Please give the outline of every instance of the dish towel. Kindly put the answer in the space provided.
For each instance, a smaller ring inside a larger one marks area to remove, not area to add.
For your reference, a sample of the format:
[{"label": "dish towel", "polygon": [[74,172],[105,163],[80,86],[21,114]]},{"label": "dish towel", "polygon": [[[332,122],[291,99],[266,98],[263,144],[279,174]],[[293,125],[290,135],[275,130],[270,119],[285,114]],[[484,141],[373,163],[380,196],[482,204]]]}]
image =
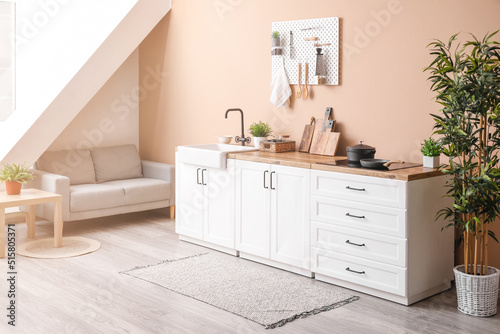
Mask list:
[{"label": "dish towel", "polygon": [[273,105],[278,108],[283,107],[287,108],[289,104],[289,98],[292,94],[292,90],[291,90],[285,69],[283,65],[276,76],[272,79],[271,87],[272,91],[270,100]]}]

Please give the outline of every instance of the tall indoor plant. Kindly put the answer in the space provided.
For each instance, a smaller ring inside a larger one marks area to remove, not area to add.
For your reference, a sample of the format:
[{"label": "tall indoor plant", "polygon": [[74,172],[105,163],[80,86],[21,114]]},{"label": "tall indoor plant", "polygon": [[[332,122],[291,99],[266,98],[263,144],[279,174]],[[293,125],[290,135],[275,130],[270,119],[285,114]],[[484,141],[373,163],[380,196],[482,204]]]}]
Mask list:
[{"label": "tall indoor plant", "polygon": [[[455,226],[460,233],[460,240],[464,245],[464,274],[475,277],[496,275],[496,294],[498,294],[498,269],[488,267],[488,236],[496,239],[489,227],[500,215],[500,165],[498,155],[500,147],[500,52],[499,43],[493,40],[496,32],[479,40],[475,37],[461,46],[457,41],[457,35],[453,35],[447,43],[438,40],[429,44],[434,59],[426,70],[431,73],[432,90],[437,93],[436,100],[443,107],[440,112],[432,115],[435,121],[435,133],[441,136],[440,141],[443,147],[443,153],[449,158],[449,165],[441,171],[450,176],[447,183],[449,197],[453,198],[453,206],[442,209],[438,215],[450,220],[449,226]],[[457,282],[457,294],[459,298],[459,310],[474,315],[491,315],[496,313],[496,297],[492,295],[494,310],[485,310],[481,305],[478,310],[467,311],[461,308]]]}]

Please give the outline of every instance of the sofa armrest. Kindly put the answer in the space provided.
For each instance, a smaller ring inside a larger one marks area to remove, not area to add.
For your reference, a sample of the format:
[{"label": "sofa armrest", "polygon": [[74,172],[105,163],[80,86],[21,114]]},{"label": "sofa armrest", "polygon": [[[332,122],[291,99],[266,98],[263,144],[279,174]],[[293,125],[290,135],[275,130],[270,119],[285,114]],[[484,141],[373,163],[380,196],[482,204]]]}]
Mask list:
[{"label": "sofa armrest", "polygon": [[147,178],[160,179],[171,183],[171,197],[170,201],[171,205],[175,205],[175,166],[169,164],[157,162],[152,161],[142,160],[142,164],[143,176]]},{"label": "sofa armrest", "polygon": [[[35,177],[35,178],[26,185],[27,188],[34,188],[53,193],[56,193],[62,195],[62,213],[63,221],[70,220],[70,212],[69,208],[70,194],[70,182],[69,178],[64,176],[50,173],[35,169],[31,169]],[[52,221],[53,219],[53,204],[42,204],[36,206],[36,215],[45,219]]]}]

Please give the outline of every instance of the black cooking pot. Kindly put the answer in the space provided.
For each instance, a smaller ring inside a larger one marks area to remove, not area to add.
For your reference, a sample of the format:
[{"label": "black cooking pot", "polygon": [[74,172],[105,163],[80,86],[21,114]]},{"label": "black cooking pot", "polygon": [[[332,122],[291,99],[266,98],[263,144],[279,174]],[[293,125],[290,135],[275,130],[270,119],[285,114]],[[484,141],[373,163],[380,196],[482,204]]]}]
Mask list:
[{"label": "black cooking pot", "polygon": [[360,160],[363,159],[373,159],[377,150],[373,147],[368,145],[363,144],[362,140],[359,144],[347,147],[347,153],[348,161],[349,163],[353,163],[360,164]]}]

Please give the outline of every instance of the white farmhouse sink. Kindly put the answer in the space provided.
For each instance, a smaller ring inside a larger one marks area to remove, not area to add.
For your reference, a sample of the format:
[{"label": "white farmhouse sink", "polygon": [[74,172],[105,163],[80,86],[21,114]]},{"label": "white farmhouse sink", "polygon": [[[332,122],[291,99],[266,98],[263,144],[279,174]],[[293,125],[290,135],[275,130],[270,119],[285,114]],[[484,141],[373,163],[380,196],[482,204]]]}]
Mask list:
[{"label": "white farmhouse sink", "polygon": [[177,149],[177,159],[179,162],[209,167],[226,169],[227,154],[232,153],[252,151],[257,151],[257,148],[250,146],[242,146],[226,144],[220,144],[216,143],[214,144],[207,144],[193,145],[179,146]]}]

